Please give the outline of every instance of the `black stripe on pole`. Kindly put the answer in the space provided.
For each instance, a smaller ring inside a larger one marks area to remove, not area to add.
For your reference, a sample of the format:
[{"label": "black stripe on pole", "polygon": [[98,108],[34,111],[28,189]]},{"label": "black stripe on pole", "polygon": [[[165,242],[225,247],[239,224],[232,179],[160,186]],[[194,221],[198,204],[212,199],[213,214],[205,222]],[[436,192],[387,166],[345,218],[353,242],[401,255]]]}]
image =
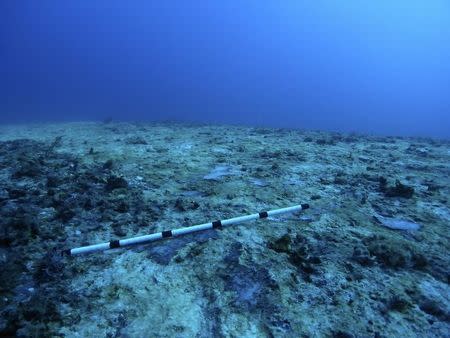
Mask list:
[{"label": "black stripe on pole", "polygon": [[309,204],[305,203],[306,204],[301,204],[302,209],[308,209],[309,208]]},{"label": "black stripe on pole", "polygon": [[172,231],[170,230],[166,230],[168,231],[162,231],[162,237],[165,238],[173,236],[172,235]]},{"label": "black stripe on pole", "polygon": [[212,222],[212,227],[215,229],[221,229],[222,227],[222,225],[221,220],[217,220]]},{"label": "black stripe on pole", "polygon": [[119,240],[112,240],[111,242],[110,240],[109,246],[111,249],[115,248],[119,248],[120,246]]},{"label": "black stripe on pole", "polygon": [[67,250],[62,250],[61,254],[62,256],[66,255],[70,256],[71,254],[71,249],[65,249]]},{"label": "black stripe on pole", "polygon": [[259,218],[263,219],[261,218],[267,218],[268,216],[268,212],[264,211],[263,211],[259,213]]}]

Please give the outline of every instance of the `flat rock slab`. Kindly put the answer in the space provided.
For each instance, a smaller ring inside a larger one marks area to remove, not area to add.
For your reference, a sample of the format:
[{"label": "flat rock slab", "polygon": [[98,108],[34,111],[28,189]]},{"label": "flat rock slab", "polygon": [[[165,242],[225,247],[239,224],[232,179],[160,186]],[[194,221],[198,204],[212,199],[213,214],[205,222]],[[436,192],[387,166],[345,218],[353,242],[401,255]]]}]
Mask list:
[{"label": "flat rock slab", "polygon": [[421,225],[417,223],[401,219],[394,218],[390,218],[379,216],[375,217],[381,224],[381,225],[390,229],[397,230],[409,230],[413,231],[421,229]]}]

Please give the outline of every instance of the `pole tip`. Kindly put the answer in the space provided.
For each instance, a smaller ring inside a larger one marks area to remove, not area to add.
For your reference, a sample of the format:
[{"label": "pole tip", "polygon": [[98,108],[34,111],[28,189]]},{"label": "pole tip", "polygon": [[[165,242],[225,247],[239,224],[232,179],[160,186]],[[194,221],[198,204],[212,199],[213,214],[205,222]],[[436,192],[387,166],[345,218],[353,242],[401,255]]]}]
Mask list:
[{"label": "pole tip", "polygon": [[307,209],[310,207],[309,204],[305,203],[303,204],[301,204],[302,210]]}]

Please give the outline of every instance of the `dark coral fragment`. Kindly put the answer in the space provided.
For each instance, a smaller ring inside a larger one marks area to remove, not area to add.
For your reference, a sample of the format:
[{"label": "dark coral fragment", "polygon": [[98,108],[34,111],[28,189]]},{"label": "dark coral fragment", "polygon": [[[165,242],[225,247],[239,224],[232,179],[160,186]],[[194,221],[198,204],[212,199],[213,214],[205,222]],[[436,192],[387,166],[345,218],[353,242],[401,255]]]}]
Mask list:
[{"label": "dark coral fragment", "polygon": [[414,192],[414,188],[401,183],[399,180],[396,180],[395,186],[388,186],[387,181],[387,179],[383,177],[379,177],[379,190],[385,194],[385,196],[390,197],[397,197],[410,198],[413,196]]},{"label": "dark coral fragment", "polygon": [[317,265],[321,264],[321,258],[315,254],[313,249],[308,242],[307,238],[299,235],[297,235],[293,240],[289,234],[286,234],[281,237],[273,241],[268,243],[268,247],[274,251],[287,254],[289,262],[296,267],[305,274],[305,278],[309,280],[309,275],[315,273],[317,268]]},{"label": "dark coral fragment", "polygon": [[128,186],[128,182],[122,177],[115,176],[111,176],[107,179],[106,186],[106,190],[108,191],[112,191],[116,189],[125,188],[129,187]]}]

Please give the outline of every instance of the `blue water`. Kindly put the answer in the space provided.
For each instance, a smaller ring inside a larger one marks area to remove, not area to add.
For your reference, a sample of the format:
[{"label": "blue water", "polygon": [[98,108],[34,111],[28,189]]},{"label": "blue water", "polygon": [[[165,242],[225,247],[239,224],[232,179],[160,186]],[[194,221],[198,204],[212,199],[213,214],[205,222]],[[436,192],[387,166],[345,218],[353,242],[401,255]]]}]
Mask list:
[{"label": "blue water", "polygon": [[95,120],[103,119],[148,121],[166,120],[274,126],[397,135],[450,137],[450,4],[449,0],[310,1],[52,1],[2,1],[0,5],[0,123]]}]

